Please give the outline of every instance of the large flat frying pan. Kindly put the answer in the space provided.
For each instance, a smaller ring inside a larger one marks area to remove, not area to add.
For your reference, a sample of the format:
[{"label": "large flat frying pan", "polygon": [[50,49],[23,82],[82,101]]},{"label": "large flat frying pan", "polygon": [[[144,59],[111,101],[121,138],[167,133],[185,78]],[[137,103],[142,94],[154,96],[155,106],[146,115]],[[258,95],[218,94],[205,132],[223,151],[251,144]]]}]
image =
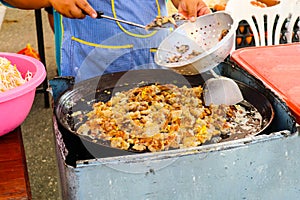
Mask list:
[{"label": "large flat frying pan", "polygon": [[[79,117],[77,113],[86,113],[92,110],[92,103],[100,101],[108,101],[115,92],[122,91],[137,87],[155,83],[166,84],[170,83],[179,86],[195,86],[202,85],[204,81],[201,75],[183,76],[170,70],[164,70],[157,69],[153,70],[137,70],[108,74],[77,83],[72,89],[66,91],[58,100],[55,104],[55,114],[60,127],[66,131],[73,137],[75,136],[79,138],[87,149],[95,157],[106,157],[137,153],[133,151],[126,151],[110,147],[109,142],[100,140],[94,141],[88,137],[81,136],[76,131],[80,124],[88,119]],[[263,132],[270,124],[274,116],[274,113],[271,105],[267,98],[256,90],[242,83],[237,82],[243,94],[245,100],[247,101],[258,110],[263,118],[262,130],[254,134],[256,135]]]}]

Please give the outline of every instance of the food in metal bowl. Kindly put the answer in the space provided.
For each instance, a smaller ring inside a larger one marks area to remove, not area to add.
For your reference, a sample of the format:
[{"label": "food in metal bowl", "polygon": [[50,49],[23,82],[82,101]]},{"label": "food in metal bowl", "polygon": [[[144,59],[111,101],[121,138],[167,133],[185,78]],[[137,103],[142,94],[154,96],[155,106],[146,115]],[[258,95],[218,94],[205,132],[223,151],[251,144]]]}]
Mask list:
[{"label": "food in metal bowl", "polygon": [[[166,63],[174,63],[188,60],[193,58],[199,55],[204,52],[193,50],[191,52],[187,53],[189,51],[190,47],[190,46],[186,44],[181,44],[183,45],[175,46],[175,54],[171,55],[173,56],[168,57]],[[228,29],[223,29],[219,37],[219,41],[220,41],[227,35],[229,31]]]},{"label": "food in metal bowl", "polygon": [[202,87],[179,87],[172,84],[154,84],[135,88],[126,91],[118,92],[107,102],[98,102],[93,105],[93,110],[85,114],[78,112],[72,114],[72,117],[81,118],[87,117],[87,120],[81,124],[77,131],[79,135],[90,137],[95,143],[99,140],[110,141],[111,147],[140,152],[148,151],[153,152],[166,150],[174,148],[180,148],[195,147],[210,142],[217,142],[224,138],[233,137],[237,134],[250,135],[256,133],[261,128],[262,118],[256,110],[248,110],[239,105],[231,106],[222,105],[218,106],[216,105],[204,106],[202,99]]}]

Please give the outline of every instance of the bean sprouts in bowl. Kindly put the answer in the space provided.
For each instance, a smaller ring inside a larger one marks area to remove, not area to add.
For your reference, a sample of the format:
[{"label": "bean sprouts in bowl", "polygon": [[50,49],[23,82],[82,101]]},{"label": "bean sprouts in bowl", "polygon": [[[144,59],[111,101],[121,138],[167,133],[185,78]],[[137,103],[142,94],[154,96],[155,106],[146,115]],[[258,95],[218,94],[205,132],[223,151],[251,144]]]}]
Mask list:
[{"label": "bean sprouts in bowl", "polygon": [[44,80],[46,76],[46,71],[44,66],[41,62],[34,58],[27,56],[19,54],[11,53],[0,53],[0,57],[4,58],[10,61],[13,66],[15,66],[20,73],[24,80],[30,73],[30,78],[23,83],[15,87],[0,93],[0,136],[8,133],[18,127],[25,119],[29,113],[34,100],[36,89]]}]

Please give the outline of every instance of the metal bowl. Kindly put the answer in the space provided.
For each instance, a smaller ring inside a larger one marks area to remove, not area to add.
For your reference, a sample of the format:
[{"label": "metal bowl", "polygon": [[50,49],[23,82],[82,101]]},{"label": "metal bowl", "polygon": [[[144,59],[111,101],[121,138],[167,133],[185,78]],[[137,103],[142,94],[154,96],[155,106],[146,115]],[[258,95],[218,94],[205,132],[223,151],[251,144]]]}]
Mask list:
[{"label": "metal bowl", "polygon": [[[235,35],[235,31],[234,22],[231,16],[227,12],[221,11],[198,17],[195,22],[187,22],[177,28],[167,37],[163,40],[159,46],[155,56],[155,61],[158,65],[172,69],[181,74],[187,75],[198,74],[212,69],[225,59],[230,53],[234,45]],[[179,52],[178,50],[185,46],[188,47],[185,52]],[[197,51],[198,55],[189,58],[193,51]],[[175,57],[175,58],[182,57],[175,62],[169,60]],[[226,35],[222,38],[222,31],[228,31]]]}]

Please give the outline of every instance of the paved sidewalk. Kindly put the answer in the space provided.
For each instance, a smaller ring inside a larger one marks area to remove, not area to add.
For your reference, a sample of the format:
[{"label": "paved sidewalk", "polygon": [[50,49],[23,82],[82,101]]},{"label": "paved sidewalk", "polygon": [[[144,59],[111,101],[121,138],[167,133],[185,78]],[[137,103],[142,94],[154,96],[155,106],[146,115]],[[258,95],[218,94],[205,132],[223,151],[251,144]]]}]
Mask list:
[{"label": "paved sidewalk", "polygon": [[[60,200],[60,190],[58,178],[58,171],[54,145],[54,137],[52,129],[52,108],[44,109],[44,97],[42,93],[37,93],[33,106],[29,115],[25,121],[21,126],[22,130],[30,182],[31,189],[33,200]],[[16,9],[7,8],[3,22],[0,31],[0,52],[16,52],[26,47],[26,43],[30,43],[33,48],[37,50],[37,41],[34,11],[32,10],[28,11]],[[53,34],[47,20],[46,12],[42,9],[43,19],[43,24],[45,44],[45,48],[47,71],[48,79],[53,78],[56,74],[56,70],[54,54],[54,41]]]}]

